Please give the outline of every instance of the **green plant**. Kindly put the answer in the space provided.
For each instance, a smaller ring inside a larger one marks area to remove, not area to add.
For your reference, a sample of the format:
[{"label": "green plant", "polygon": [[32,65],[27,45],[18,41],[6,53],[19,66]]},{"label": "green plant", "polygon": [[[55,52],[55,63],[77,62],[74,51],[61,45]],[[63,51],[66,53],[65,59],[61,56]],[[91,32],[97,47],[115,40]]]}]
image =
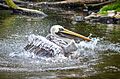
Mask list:
[{"label": "green plant", "polygon": [[99,13],[102,14],[107,14],[107,11],[112,10],[119,11],[120,13],[120,1],[118,1],[116,2],[108,5],[102,6],[104,7],[100,9]]}]

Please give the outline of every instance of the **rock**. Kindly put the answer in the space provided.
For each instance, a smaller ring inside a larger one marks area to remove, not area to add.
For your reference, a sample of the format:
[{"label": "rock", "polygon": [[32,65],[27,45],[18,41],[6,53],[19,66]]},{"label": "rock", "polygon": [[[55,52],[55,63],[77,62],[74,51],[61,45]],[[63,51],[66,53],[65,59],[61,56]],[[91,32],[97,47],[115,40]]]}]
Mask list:
[{"label": "rock", "polygon": [[113,10],[109,11],[108,10],[108,15],[107,16],[103,16],[93,12],[88,16],[85,17],[85,20],[93,23],[99,22],[98,23],[111,24],[116,24],[120,23],[120,12],[117,12],[117,13]]},{"label": "rock", "polygon": [[84,21],[84,17],[82,16],[74,16],[73,19],[73,21],[79,22]]},{"label": "rock", "polygon": [[85,17],[86,20],[88,20],[92,18],[96,18],[101,16],[100,15],[96,13],[92,12],[90,15]]},{"label": "rock", "polygon": [[108,15],[106,16],[110,17],[114,17],[116,13],[115,10],[114,10],[107,11]]},{"label": "rock", "polygon": [[116,24],[116,19],[111,17],[106,17],[108,16],[104,17],[100,17],[99,20],[100,23],[109,24]]},{"label": "rock", "polygon": [[118,19],[120,19],[120,12],[117,12],[117,13],[114,17]]},{"label": "rock", "polygon": [[[92,23],[115,24],[117,23],[117,19],[113,17],[103,16],[101,17],[92,18],[89,20],[89,22],[92,22]],[[88,20],[87,21],[88,21]]]}]

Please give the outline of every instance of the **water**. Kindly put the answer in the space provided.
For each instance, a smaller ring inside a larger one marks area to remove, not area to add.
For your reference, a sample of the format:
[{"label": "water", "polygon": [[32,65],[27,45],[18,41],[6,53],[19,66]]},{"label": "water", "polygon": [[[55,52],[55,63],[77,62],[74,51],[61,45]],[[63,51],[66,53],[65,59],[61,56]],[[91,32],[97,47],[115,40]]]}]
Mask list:
[{"label": "water", "polygon": [[[5,11],[0,12],[0,79],[73,79],[71,78],[78,79],[119,79],[120,77],[120,60],[119,62],[120,56],[120,25],[115,25],[95,24],[91,24],[82,22],[78,23],[73,23],[73,21],[69,18],[73,17],[70,15],[68,16],[64,15],[60,15],[60,12],[58,16],[56,13],[48,12],[48,17],[44,18],[45,19],[39,17],[39,18],[23,16],[21,15],[11,15],[9,12]],[[59,24],[71,30],[87,36],[91,33],[92,34],[91,38],[94,40],[90,42],[86,42],[82,40],[81,42],[77,44],[79,48],[73,55],[71,58],[62,57],[50,58],[40,58],[36,56],[30,54],[23,49],[26,45],[28,43],[27,38],[28,36],[32,34],[36,34],[44,36],[46,36],[49,32],[50,27],[55,24]]]}]

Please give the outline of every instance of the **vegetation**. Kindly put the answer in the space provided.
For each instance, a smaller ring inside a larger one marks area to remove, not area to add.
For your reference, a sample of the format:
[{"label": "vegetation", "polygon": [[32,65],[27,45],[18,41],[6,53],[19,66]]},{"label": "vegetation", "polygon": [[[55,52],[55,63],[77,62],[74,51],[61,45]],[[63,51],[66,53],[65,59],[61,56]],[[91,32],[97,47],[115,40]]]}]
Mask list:
[{"label": "vegetation", "polygon": [[14,3],[12,0],[5,0],[6,2],[9,6],[10,7],[14,9],[18,9],[18,6],[15,4]]},{"label": "vegetation", "polygon": [[100,9],[99,13],[102,14],[107,14],[107,11],[112,10],[116,10],[114,11],[120,12],[120,1],[117,1],[117,2],[107,5],[106,5],[102,8]]}]

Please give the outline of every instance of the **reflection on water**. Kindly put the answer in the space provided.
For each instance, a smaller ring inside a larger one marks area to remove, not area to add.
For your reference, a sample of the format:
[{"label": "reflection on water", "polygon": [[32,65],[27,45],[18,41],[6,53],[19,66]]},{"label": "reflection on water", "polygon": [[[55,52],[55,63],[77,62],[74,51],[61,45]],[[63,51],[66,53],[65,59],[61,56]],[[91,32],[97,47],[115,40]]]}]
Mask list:
[{"label": "reflection on water", "polygon": [[[73,25],[71,20],[68,19],[70,18],[65,18],[61,16],[54,14],[55,15],[52,14],[45,18],[43,18],[45,19],[22,16],[8,14],[7,12],[4,12],[0,13],[0,79],[52,79],[57,79],[55,78],[61,79],[74,78],[79,79],[77,78],[94,79],[119,79],[120,64],[119,60],[120,56],[120,25],[114,25],[94,24],[90,24],[82,22]],[[92,37],[94,41],[90,42],[81,41],[78,45],[79,47],[75,54],[76,58],[73,59],[69,58],[65,58],[61,57],[57,58],[35,58],[30,56],[28,52],[25,52],[23,48],[27,43],[27,39],[28,35],[32,34],[36,34],[40,35],[45,36],[49,33],[49,28],[55,24],[59,24],[69,29],[84,35],[89,36],[90,33],[92,33]]]}]

